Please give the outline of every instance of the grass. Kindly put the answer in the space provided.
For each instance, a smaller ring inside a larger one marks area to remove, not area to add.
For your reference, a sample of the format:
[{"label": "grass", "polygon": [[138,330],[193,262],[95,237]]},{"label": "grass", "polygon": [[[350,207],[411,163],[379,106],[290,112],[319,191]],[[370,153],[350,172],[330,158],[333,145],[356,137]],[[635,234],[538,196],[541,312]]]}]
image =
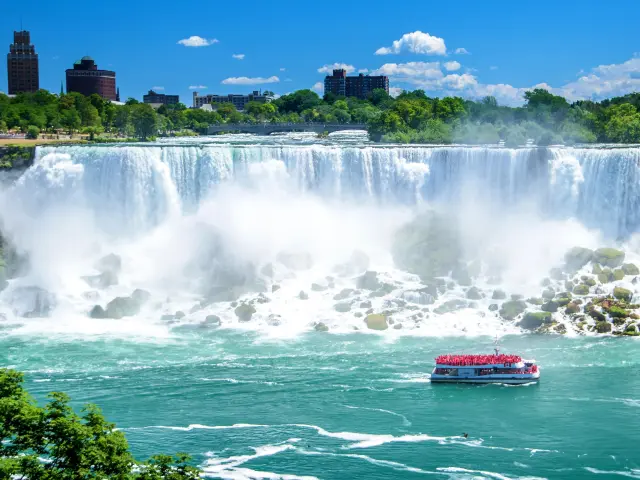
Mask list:
[{"label": "grass", "polygon": [[59,144],[80,143],[84,143],[87,141],[83,139],[32,139],[12,138],[7,139],[0,139],[0,146],[36,146],[50,144]]}]

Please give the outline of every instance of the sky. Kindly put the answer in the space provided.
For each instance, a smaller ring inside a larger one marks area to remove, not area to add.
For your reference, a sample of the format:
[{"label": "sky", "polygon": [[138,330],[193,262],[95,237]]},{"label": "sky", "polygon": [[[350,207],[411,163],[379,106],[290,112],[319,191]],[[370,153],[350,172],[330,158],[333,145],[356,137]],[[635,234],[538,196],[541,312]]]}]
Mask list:
[{"label": "sky", "polygon": [[[606,98],[640,90],[640,0],[594,1],[476,1],[437,2],[428,0],[327,2],[323,3],[285,0],[231,2],[214,0],[184,0],[177,2],[162,0],[110,0],[103,2],[34,0],[27,2],[0,0],[0,52],[8,53],[14,30],[28,29],[40,58],[40,87],[58,93],[67,68],[84,55],[93,57],[100,68],[115,70],[123,101],[130,96],[139,99],[151,88],[166,94],[179,94],[182,102],[190,107],[193,92],[221,94],[268,90],[280,95],[311,87],[321,95],[323,77],[337,64],[351,72],[389,75],[392,94],[421,88],[431,96],[456,95],[471,99],[494,95],[502,105],[522,105],[524,91],[534,87],[546,88],[571,100]],[[0,92],[7,89],[6,61],[0,62]]]}]

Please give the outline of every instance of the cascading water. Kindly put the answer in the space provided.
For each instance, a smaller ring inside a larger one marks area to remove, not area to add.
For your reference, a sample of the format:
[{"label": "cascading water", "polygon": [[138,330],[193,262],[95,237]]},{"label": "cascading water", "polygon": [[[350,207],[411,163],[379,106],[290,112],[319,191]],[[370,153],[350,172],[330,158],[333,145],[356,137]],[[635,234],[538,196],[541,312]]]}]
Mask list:
[{"label": "cascading water", "polygon": [[[36,287],[56,296],[52,315],[63,311],[66,318],[85,319],[90,308],[137,288],[149,289],[156,301],[138,315],[153,323],[164,313],[185,310],[198,320],[213,312],[241,327],[228,303],[252,292],[264,295],[255,317],[267,327],[292,322],[301,331],[345,313],[333,309],[341,289],[353,289],[356,272],[340,276],[335,273],[357,251],[364,251],[371,262],[363,268],[375,269],[411,303],[426,296],[420,290],[420,278],[397,268],[390,253],[395,232],[417,212],[434,206],[463,228],[462,244],[470,260],[479,260],[481,275],[474,284],[490,289],[498,266],[504,289],[534,296],[540,281],[572,245],[597,247],[602,240],[630,236],[640,227],[640,148],[523,148],[397,146],[360,144],[286,144],[268,141],[260,144],[245,141],[241,143],[172,143],[145,145],[39,147],[34,164],[2,197],[4,234],[31,259],[28,275],[14,280],[2,296],[7,317],[23,317],[32,306],[17,308],[17,298]],[[450,327],[450,332],[482,332],[488,328],[514,330],[494,316],[486,317],[491,298],[467,304],[473,314]],[[117,281],[93,290],[82,278],[95,273],[95,260],[113,251],[122,256],[124,267]],[[276,260],[281,252],[303,252],[313,257],[313,267],[289,270]],[[374,309],[397,308],[396,294],[373,299]],[[397,315],[414,321],[404,324],[426,333],[433,332],[410,311]],[[291,302],[315,282],[318,293],[307,302]],[[351,322],[335,322],[341,330],[356,328],[363,321],[349,312]],[[465,289],[454,287],[439,300],[465,295]],[[264,276],[264,267],[275,271]]]}]

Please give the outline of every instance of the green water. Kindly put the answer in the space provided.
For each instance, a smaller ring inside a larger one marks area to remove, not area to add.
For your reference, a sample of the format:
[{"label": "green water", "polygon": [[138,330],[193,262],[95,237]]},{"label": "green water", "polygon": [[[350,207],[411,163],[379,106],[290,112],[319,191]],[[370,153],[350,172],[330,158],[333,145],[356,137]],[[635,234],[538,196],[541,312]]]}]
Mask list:
[{"label": "green water", "polygon": [[52,389],[70,393],[78,407],[86,401],[100,404],[108,418],[125,431],[135,455],[142,458],[158,452],[188,451],[210,478],[421,478],[426,475],[444,478],[640,478],[640,344],[636,339],[518,336],[503,338],[503,350],[538,360],[542,371],[541,384],[528,386],[479,386],[431,385],[428,381],[434,355],[446,352],[490,352],[490,338],[403,338],[392,342],[373,335],[307,335],[296,340],[262,341],[254,335],[219,331],[206,335],[180,336],[158,344],[115,340],[85,341],[6,337],[0,341],[0,364],[27,371],[27,388],[41,400]]}]

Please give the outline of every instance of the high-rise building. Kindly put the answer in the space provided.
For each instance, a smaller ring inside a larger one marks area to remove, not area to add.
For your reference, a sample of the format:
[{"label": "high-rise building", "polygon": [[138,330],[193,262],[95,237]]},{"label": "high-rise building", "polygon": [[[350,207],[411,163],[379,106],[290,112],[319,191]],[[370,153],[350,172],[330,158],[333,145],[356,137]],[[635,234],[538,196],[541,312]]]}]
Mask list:
[{"label": "high-rise building", "polygon": [[179,103],[179,95],[169,95],[157,93],[151,89],[148,93],[143,96],[143,102],[148,104],[159,105],[171,105]]},{"label": "high-rise building", "polygon": [[325,93],[332,93],[339,96],[354,97],[362,99],[366,99],[374,89],[382,89],[389,93],[389,80],[387,76],[373,76],[361,74],[357,76],[347,76],[345,69],[334,69],[332,75],[325,77],[324,88]]},{"label": "high-rise building", "polygon": [[94,94],[98,94],[105,99],[113,101],[119,101],[119,93],[116,88],[116,73],[113,71],[103,70],[99,70],[95,62],[91,57],[86,56],[74,63],[73,69],[66,69],[66,79],[67,93],[73,92],[77,92],[87,96]]},{"label": "high-rise building", "polygon": [[246,104],[253,101],[263,103],[268,102],[270,99],[259,91],[254,91],[249,95],[237,94],[220,95],[210,94],[202,96],[198,96],[198,92],[193,92],[193,108],[199,108],[208,104],[231,103],[235,106],[238,111],[244,110]]},{"label": "high-rise building", "polygon": [[8,88],[8,93],[11,95],[24,92],[36,92],[39,88],[39,68],[38,55],[35,51],[35,47],[30,42],[30,32],[26,31],[14,31],[14,43],[10,45],[10,50],[7,56]]}]

